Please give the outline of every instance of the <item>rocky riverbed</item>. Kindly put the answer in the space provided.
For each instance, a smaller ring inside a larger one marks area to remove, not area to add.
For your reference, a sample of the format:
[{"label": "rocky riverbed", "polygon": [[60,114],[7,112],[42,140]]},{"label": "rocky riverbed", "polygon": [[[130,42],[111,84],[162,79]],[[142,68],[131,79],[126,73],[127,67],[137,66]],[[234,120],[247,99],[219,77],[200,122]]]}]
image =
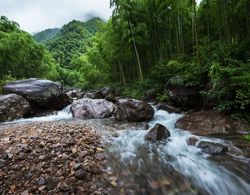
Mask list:
[{"label": "rocky riverbed", "polygon": [[43,122],[16,126],[14,127],[8,127],[0,132],[0,194],[21,194],[25,195],[30,193],[35,194],[55,194],[66,193],[91,194],[89,193],[97,194],[104,190],[97,187],[97,178],[101,175],[103,166],[104,156],[102,155],[101,140],[99,135],[92,129],[82,124],[71,124],[64,122]]}]

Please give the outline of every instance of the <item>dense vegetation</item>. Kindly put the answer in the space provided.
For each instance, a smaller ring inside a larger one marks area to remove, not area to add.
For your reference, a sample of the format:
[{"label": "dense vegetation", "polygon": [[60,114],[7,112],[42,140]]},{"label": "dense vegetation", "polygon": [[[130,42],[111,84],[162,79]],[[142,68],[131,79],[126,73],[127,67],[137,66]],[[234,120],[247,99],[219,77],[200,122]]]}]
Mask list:
[{"label": "dense vegetation", "polygon": [[31,35],[21,30],[16,22],[10,21],[6,17],[2,16],[0,19],[0,73],[1,81],[4,77],[6,79],[17,78],[40,77],[44,78],[57,79],[57,73],[54,60],[51,55],[48,51],[43,45],[36,43],[33,39]]},{"label": "dense vegetation", "polygon": [[54,28],[50,29],[47,29],[41,32],[34,34],[33,37],[36,41],[40,43],[44,43],[53,38],[60,32],[60,29],[58,28]]},{"label": "dense vegetation", "polygon": [[[34,42],[30,35],[20,30],[16,24],[5,19],[1,19],[0,33],[0,54],[1,76],[10,74],[15,77],[45,76],[49,69],[56,70],[52,73],[53,77],[69,85],[84,88],[94,88],[103,85],[114,85],[124,93],[134,96],[139,96],[148,89],[153,88],[157,89],[161,100],[168,99],[163,89],[165,82],[173,76],[178,76],[182,78],[180,85],[197,87],[204,98],[212,98],[217,100],[215,107],[220,110],[235,111],[245,111],[249,109],[250,103],[250,0],[203,0],[198,6],[195,0],[111,0],[111,6],[114,10],[111,18],[106,24],[98,18],[85,22],[73,21],[63,27],[58,33],[54,34],[48,31],[48,35],[37,41],[44,42],[51,54],[41,45]],[[209,90],[205,90],[209,83],[211,86]],[[51,55],[55,58],[56,64],[52,60]],[[51,73],[46,77],[51,78]]]}]

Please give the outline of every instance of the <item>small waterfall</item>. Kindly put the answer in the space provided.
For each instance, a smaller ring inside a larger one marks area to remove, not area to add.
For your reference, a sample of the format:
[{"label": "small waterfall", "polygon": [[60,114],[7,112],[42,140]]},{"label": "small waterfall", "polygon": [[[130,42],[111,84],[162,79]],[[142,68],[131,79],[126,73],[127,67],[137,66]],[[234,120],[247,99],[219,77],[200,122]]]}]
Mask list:
[{"label": "small waterfall", "polygon": [[53,121],[68,120],[72,118],[72,115],[70,109],[71,105],[69,105],[60,111],[54,113],[50,115],[40,117],[26,118],[16,120],[9,122],[0,123],[0,125],[20,124],[22,124],[28,122],[42,122]]},{"label": "small waterfall", "polygon": [[[187,144],[186,139],[193,135],[189,132],[175,128],[175,122],[183,115],[177,114],[170,114],[161,110],[156,111],[154,119],[149,123],[150,127],[154,126],[156,123],[160,123],[168,128],[171,134],[170,140],[157,143],[150,143],[144,140],[144,137],[148,131],[142,130],[134,131],[136,130],[120,131],[118,138],[113,138],[109,151],[114,157],[114,159],[120,159],[122,165],[122,169],[128,169],[133,170],[140,174],[140,177],[151,178],[164,178],[164,174],[167,174],[165,170],[169,166],[189,180],[199,189],[203,192],[210,194],[221,194],[226,195],[239,194],[246,195],[250,193],[250,182],[244,180],[227,169],[208,159],[208,155],[202,153],[199,148]],[[199,137],[200,140],[209,140],[215,142],[223,143],[225,141],[218,139]],[[131,171],[131,180],[138,183],[138,180],[134,179],[133,171]]]}]

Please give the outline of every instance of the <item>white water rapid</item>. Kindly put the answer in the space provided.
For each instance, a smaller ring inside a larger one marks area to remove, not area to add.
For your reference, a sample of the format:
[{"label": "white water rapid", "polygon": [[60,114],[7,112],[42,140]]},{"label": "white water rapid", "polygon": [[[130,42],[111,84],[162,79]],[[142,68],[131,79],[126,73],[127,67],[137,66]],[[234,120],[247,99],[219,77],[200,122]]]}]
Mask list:
[{"label": "white water rapid", "polygon": [[[156,145],[148,142],[143,139],[147,131],[143,130],[137,130],[139,131],[132,130],[120,131],[119,136],[111,141],[112,145],[109,150],[118,156],[125,167],[136,167],[135,170],[148,177],[160,178],[164,171],[164,164],[162,169],[158,164],[158,171],[154,168],[153,163],[157,163],[159,161],[155,159],[160,157],[159,162],[172,167],[176,171],[193,182],[193,184],[204,192],[209,194],[234,195],[246,195],[250,194],[250,184],[225,168],[208,159],[208,155],[203,154],[197,147],[188,145],[186,139],[193,135],[189,132],[175,128],[175,122],[183,115],[175,114],[170,114],[161,110],[156,111],[154,119],[149,123],[150,127],[154,126],[156,123],[160,123],[168,128],[171,134],[170,140],[162,142]],[[201,140],[224,143],[224,140],[201,137],[198,138]],[[145,174],[145,170],[149,172]],[[146,149],[146,152],[141,152]]]}]

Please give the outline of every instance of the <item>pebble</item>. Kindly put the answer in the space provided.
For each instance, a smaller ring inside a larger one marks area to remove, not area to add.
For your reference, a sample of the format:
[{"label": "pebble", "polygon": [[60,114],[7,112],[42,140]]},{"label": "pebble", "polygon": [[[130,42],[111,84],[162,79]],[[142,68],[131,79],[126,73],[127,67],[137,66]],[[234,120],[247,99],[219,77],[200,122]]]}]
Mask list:
[{"label": "pebble", "polygon": [[80,180],[84,180],[86,177],[87,173],[84,169],[80,168],[81,169],[76,170],[75,175],[76,179]]},{"label": "pebble", "polygon": [[[15,126],[17,127],[8,127],[0,132],[0,137],[6,141],[5,137],[11,137],[10,142],[0,142],[1,146],[0,155],[0,169],[4,168],[4,172],[1,172],[0,183],[0,190],[8,192],[26,195],[30,193],[35,194],[54,194],[67,193],[72,191],[79,192],[84,188],[84,193],[89,194],[93,193],[98,190],[96,186],[96,178],[101,176],[101,172],[95,172],[99,174],[89,174],[87,170],[100,170],[105,160],[98,157],[96,150],[101,155],[102,150],[100,137],[91,129],[81,124],[69,124],[65,122],[43,122],[37,123]],[[81,185],[81,190],[77,188]]]}]

